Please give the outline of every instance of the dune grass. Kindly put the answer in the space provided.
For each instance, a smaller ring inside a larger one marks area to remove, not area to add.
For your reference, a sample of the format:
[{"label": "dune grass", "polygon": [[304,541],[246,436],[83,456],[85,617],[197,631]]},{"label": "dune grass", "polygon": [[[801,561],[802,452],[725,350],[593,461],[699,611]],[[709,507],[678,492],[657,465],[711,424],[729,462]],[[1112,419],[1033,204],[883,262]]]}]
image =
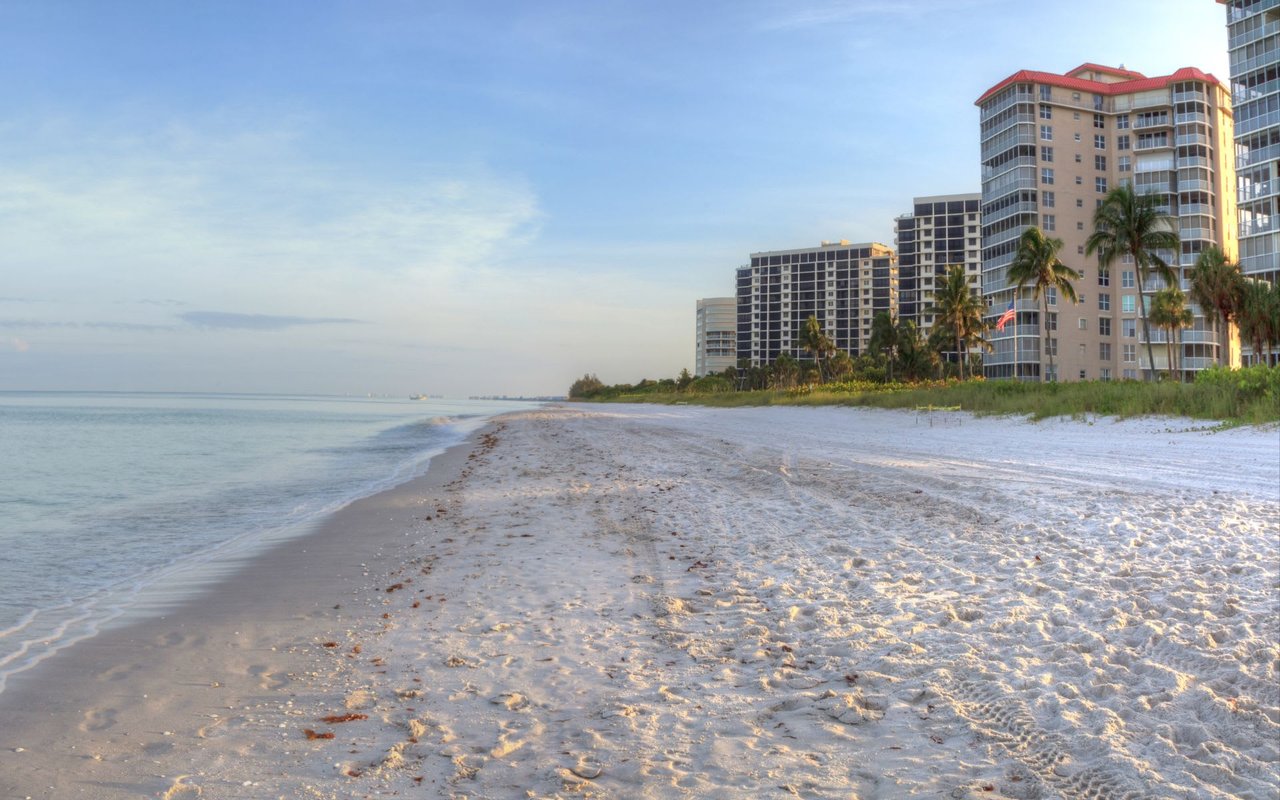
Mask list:
[{"label": "dune grass", "polygon": [[956,408],[982,415],[1017,415],[1040,419],[1058,416],[1172,416],[1221,421],[1230,424],[1266,424],[1280,421],[1280,368],[1252,367],[1242,370],[1207,370],[1194,383],[1121,381],[1117,382],[1086,381],[1063,383],[1041,383],[1006,381],[931,382],[927,384],[878,384],[863,382],[805,387],[796,389],[731,392],[625,392],[595,399],[607,402],[685,403],[719,407],[784,405],[801,406],[856,406],[905,409],[933,408]]}]

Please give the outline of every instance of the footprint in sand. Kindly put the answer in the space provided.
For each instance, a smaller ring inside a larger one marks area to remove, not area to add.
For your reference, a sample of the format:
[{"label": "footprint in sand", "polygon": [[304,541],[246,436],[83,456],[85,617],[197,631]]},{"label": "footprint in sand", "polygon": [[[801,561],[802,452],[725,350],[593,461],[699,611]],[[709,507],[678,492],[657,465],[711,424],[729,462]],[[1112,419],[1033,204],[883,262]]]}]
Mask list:
[{"label": "footprint in sand", "polygon": [[103,681],[117,681],[125,679],[131,674],[141,668],[141,665],[135,664],[123,664],[114,666],[103,672],[97,678]]},{"label": "footprint in sand", "polygon": [[102,731],[114,726],[116,722],[117,712],[115,709],[108,708],[106,709],[92,709],[86,713],[82,722],[79,727],[84,732]]},{"label": "footprint in sand", "polygon": [[201,635],[190,635],[175,631],[158,636],[153,640],[156,645],[163,647],[172,647],[180,645],[200,645],[205,641],[205,637]]},{"label": "footprint in sand", "polygon": [[285,686],[289,683],[289,679],[280,673],[269,672],[269,667],[262,665],[254,665],[248,668],[247,673],[251,676],[258,679],[260,688],[266,690],[272,690],[279,689]]}]

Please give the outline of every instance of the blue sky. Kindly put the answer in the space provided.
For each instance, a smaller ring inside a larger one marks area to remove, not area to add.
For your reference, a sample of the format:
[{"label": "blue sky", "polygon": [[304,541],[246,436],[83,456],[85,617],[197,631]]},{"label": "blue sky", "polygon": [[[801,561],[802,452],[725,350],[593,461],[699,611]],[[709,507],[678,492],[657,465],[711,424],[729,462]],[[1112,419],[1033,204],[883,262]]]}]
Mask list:
[{"label": "blue sky", "polygon": [[843,2],[472,2],[377,0],[358,2],[76,2],[0,0],[0,264],[0,388],[385,393],[559,393],[587,370],[612,383],[673,374],[693,364],[693,311],[697,297],[732,294],[733,271],[752,251],[816,245],[821,239],[892,242],[892,220],[921,195],[979,190],[976,97],[1019,68],[1063,71],[1086,61],[1120,64],[1152,76],[1193,65],[1228,80],[1224,7],[1210,0],[1042,3],[983,0],[847,0]]}]

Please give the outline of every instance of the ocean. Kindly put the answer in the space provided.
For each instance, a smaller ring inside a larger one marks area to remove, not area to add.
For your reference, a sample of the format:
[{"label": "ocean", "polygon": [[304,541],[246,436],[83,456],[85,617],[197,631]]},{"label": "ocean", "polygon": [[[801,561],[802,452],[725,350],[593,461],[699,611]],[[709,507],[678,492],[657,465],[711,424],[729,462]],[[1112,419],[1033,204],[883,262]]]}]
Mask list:
[{"label": "ocean", "polygon": [[265,544],[305,532],[320,519],[349,502],[393,486],[425,472],[430,458],[462,439],[495,414],[530,406],[511,402],[367,399],[301,396],[0,392],[0,661],[0,692],[9,676],[143,608],[160,587],[195,583]]}]

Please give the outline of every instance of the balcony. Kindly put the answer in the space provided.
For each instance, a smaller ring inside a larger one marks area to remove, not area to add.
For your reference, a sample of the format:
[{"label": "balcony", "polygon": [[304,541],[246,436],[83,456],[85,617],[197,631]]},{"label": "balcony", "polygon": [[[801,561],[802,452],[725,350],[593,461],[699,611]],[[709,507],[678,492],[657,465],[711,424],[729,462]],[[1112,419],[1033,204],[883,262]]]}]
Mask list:
[{"label": "balcony", "polygon": [[1135,139],[1133,142],[1133,150],[1136,152],[1142,152],[1172,147],[1173,144],[1169,137],[1153,137],[1146,139]]},{"label": "balcony", "polygon": [[1176,137],[1175,141],[1178,146],[1199,145],[1209,145],[1210,143],[1208,136],[1201,134],[1181,134]]},{"label": "balcony", "polygon": [[1257,182],[1249,184],[1239,189],[1237,193],[1237,201],[1241,203],[1257,199],[1273,196],[1280,192],[1280,183],[1276,180],[1268,180],[1270,181]]},{"label": "balcony", "polygon": [[1235,134],[1237,137],[1246,135],[1255,131],[1273,126],[1280,125],[1280,110],[1278,110],[1245,119],[1240,119],[1235,122]]},{"label": "balcony", "polygon": [[1132,120],[1132,127],[1135,129],[1142,129],[1162,127],[1170,127],[1170,120],[1168,114],[1163,114],[1155,117],[1147,118],[1137,117]]},{"label": "balcony", "polygon": [[1272,232],[1280,229],[1280,216],[1272,216],[1272,217],[1248,222],[1242,221],[1239,224],[1239,236],[1242,238],[1248,236],[1253,236]]},{"label": "balcony", "polygon": [[1195,123],[1208,124],[1208,118],[1207,114],[1199,112],[1193,112],[1191,113],[1183,113],[1175,115],[1175,122],[1180,125],[1183,124]]},{"label": "balcony", "polygon": [[1280,144],[1275,144],[1264,147],[1252,149],[1245,155],[1236,157],[1236,167],[1237,171],[1242,171],[1250,167],[1262,164],[1280,158]]},{"label": "balcony", "polygon": [[980,121],[985,122],[995,116],[1011,107],[1020,103],[1036,103],[1036,97],[1033,91],[1015,91],[1010,96],[996,104],[983,109],[981,113]]}]

